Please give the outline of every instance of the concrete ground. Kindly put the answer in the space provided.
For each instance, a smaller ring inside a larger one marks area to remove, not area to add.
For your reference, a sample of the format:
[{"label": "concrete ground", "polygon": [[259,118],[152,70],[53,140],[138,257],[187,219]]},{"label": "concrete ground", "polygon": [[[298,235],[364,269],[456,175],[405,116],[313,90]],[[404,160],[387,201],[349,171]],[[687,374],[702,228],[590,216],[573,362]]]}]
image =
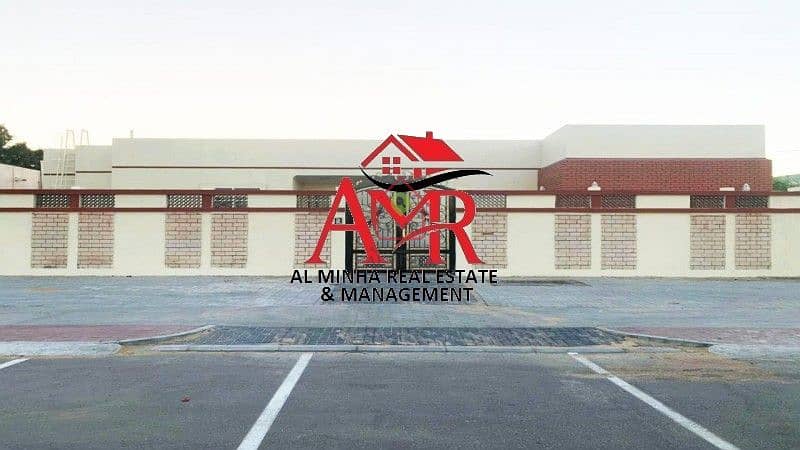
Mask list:
[{"label": "concrete ground", "polygon": [[[696,279],[505,279],[498,285],[477,285],[476,302],[427,304],[413,303],[364,304],[321,302],[319,285],[291,284],[288,277],[0,277],[0,354],[10,354],[26,346],[12,341],[106,342],[186,331],[202,325],[269,327],[337,328],[350,327],[387,328],[418,327],[439,328],[556,327],[604,327],[628,332],[724,344],[723,354],[747,359],[755,353],[778,351],[777,359],[800,358],[800,279],[754,279],[732,280]],[[35,345],[29,354],[48,354]]]},{"label": "concrete ground", "polygon": [[500,285],[477,285],[480,300],[472,304],[381,304],[325,303],[320,300],[320,285],[289,284],[289,278],[262,277],[0,277],[0,325],[249,325],[283,327],[346,327],[369,326],[375,327],[592,326],[625,327],[757,328],[762,329],[797,328],[800,315],[800,280],[609,279],[549,280],[501,280]]},{"label": "concrete ground", "polygon": [[[155,354],[144,352],[97,358],[34,358],[0,370],[0,447],[11,449],[44,448],[89,449],[126,448],[236,448],[252,428],[264,431],[254,442],[264,448],[424,448],[687,449],[715,448],[709,442],[566,354],[374,354],[314,353],[288,393],[284,388],[301,356],[297,354]],[[697,349],[665,353],[582,355],[729,444],[742,448],[785,449],[800,448],[800,365],[789,362],[779,368],[732,360]],[[287,394],[275,412],[275,401],[280,391]],[[274,420],[264,430],[262,413]],[[0,367],[11,358],[0,358]]]},{"label": "concrete ground", "polygon": [[[324,327],[350,332],[376,330],[370,336],[425,326],[444,335],[499,337],[531,331],[532,327],[609,327],[632,332],[722,343],[706,348],[648,349],[615,342],[629,353],[572,355],[516,353],[314,353],[307,362],[299,353],[154,353],[148,346],[126,347],[112,356],[0,358],[0,448],[237,448],[273,448],[614,448],[800,448],[800,282],[792,280],[583,279],[579,280],[504,280],[499,286],[478,286],[478,302],[467,304],[331,304],[319,300],[319,286],[291,285],[286,278],[219,278],[0,277],[0,346],[28,345],[11,341],[45,341],[35,345],[70,345],[177,332],[208,324],[223,326],[200,336],[206,339],[244,335],[243,330],[256,330],[262,338],[277,328],[314,337]],[[577,329],[558,329],[557,333],[578,333]]]}]

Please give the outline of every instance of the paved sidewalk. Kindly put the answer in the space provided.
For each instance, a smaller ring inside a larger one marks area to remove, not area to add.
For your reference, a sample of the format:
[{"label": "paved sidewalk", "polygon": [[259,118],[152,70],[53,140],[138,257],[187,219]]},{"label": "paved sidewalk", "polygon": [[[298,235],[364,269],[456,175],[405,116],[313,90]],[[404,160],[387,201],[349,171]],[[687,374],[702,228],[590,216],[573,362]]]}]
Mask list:
[{"label": "paved sidewalk", "polygon": [[62,341],[107,342],[172,334],[186,331],[197,327],[182,325],[0,325],[0,341],[38,341],[55,342]]}]

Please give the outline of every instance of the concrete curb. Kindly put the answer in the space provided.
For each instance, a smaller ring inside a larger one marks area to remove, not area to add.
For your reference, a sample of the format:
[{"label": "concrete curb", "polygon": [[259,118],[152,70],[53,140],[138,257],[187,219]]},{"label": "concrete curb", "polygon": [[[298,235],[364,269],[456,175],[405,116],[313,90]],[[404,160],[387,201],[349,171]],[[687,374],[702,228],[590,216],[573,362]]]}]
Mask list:
[{"label": "concrete curb", "polygon": [[59,341],[55,342],[33,341],[9,341],[5,342],[0,342],[0,355],[7,356],[105,356],[114,354],[122,347],[115,343],[107,343],[76,341]]},{"label": "concrete curb", "polygon": [[570,352],[589,353],[624,353],[628,351],[622,348],[602,345],[594,346],[568,347],[507,346],[452,346],[440,345],[434,346],[392,345],[302,345],[261,344],[239,345],[202,345],[179,344],[175,345],[156,345],[155,350],[163,352],[347,352],[370,353],[552,353],[566,353]]},{"label": "concrete curb", "polygon": [[660,343],[673,344],[681,346],[699,348],[707,348],[720,343],[708,342],[677,338],[629,332],[602,327],[595,327],[598,329],[605,332],[622,336],[635,338],[647,341]]},{"label": "concrete curb", "polygon": [[139,345],[156,343],[164,340],[199,333],[208,330],[213,329],[215,325],[206,325],[200,327],[180,332],[170,334],[153,336],[149,337],[128,339],[113,341],[109,341],[109,342],[122,345]]}]

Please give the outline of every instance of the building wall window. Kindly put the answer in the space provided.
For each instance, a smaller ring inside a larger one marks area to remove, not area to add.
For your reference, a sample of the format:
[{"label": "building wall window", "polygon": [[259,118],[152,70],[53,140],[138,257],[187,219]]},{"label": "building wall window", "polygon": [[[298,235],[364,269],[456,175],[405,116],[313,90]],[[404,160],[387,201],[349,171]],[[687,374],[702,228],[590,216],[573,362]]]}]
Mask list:
[{"label": "building wall window", "polygon": [[388,175],[389,174],[401,174],[401,158],[396,156],[394,157],[382,157],[382,174]]}]

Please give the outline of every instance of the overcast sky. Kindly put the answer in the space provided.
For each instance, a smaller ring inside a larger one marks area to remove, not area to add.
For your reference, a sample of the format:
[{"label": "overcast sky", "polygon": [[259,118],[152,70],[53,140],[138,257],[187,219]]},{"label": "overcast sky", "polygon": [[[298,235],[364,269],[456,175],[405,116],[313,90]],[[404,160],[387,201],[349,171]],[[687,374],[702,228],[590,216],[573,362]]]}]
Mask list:
[{"label": "overcast sky", "polygon": [[55,147],[64,128],[89,129],[92,144],[105,144],[134,130],[136,137],[301,138],[380,138],[391,132],[422,133],[429,129],[446,138],[541,138],[566,123],[607,123],[766,124],[767,150],[776,174],[800,172],[800,1],[561,1],[315,1],[70,1],[0,0],[3,39],[0,43],[0,122],[34,147]]}]

